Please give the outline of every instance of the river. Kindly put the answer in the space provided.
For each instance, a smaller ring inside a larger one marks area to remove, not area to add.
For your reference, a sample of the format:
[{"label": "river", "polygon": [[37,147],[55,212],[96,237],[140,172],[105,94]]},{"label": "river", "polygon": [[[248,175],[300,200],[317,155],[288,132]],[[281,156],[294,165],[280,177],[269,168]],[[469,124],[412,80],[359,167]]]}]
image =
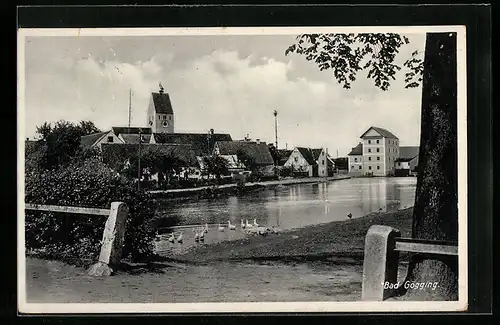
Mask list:
[{"label": "river", "polygon": [[[269,227],[273,226],[283,229],[291,229],[334,221],[347,220],[348,213],[354,218],[363,216],[372,212],[389,212],[413,206],[417,179],[413,177],[397,178],[354,178],[315,184],[297,184],[264,189],[241,196],[232,196],[214,199],[189,200],[173,204],[167,201],[160,205],[161,213],[179,218],[184,225],[198,224],[202,225],[209,224],[212,230],[205,234],[204,245],[225,240],[239,239],[245,236],[240,227],[241,220],[248,220],[251,224],[255,218],[259,225]],[[192,228],[182,230],[184,240],[182,244],[171,244],[163,238],[157,242],[157,251],[181,253],[195,244]],[[237,226],[235,230],[227,230],[228,221]],[[217,230],[219,223],[226,228],[222,232]],[[179,229],[175,235],[181,234]]]}]

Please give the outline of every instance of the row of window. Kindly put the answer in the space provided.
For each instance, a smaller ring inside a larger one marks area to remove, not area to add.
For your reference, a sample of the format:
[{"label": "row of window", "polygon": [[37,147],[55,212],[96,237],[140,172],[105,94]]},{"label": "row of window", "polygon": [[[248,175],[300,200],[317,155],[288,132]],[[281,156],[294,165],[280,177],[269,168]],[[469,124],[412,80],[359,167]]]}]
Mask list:
[{"label": "row of window", "polygon": [[[390,144],[394,144],[397,145],[398,143],[398,141],[396,140],[388,140],[389,145]],[[376,144],[379,144],[380,142],[381,141],[377,139],[376,142]],[[371,144],[371,140],[368,140],[368,144]]]},{"label": "row of window", "polygon": [[[372,170],[372,166],[368,166],[368,169],[371,170]],[[380,171],[380,166],[376,166],[378,171],[379,169]],[[359,166],[358,169],[361,170],[362,168],[362,166]],[[351,170],[355,169],[354,168],[354,166],[351,166]]]},{"label": "row of window", "polygon": [[[158,118],[159,116],[159,120],[167,120],[167,115],[159,115]],[[171,120],[172,116],[170,115],[168,115],[168,120]]]},{"label": "row of window", "polygon": [[[371,161],[372,159],[372,157],[370,156],[368,156],[368,160]],[[376,156],[378,162],[379,160],[380,162],[380,156]],[[358,158],[354,158],[354,162],[358,162]]]}]

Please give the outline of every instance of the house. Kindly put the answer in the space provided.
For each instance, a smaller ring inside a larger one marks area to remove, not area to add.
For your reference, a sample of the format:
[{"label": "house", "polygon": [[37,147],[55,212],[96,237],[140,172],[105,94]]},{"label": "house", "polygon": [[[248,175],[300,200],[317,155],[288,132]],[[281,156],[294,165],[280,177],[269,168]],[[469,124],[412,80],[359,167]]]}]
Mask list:
[{"label": "house", "polygon": [[400,153],[399,158],[396,159],[395,164],[395,176],[408,176],[412,173],[415,172],[418,165],[419,150],[419,146],[401,146],[400,149]]},{"label": "house", "polygon": [[360,136],[361,142],[355,147],[354,147],[349,155],[349,172],[366,175],[383,176],[393,175],[395,171],[395,162],[399,155],[399,139],[391,132],[383,128],[371,126]]},{"label": "house", "polygon": [[357,146],[352,148],[352,149],[348,155],[348,172],[351,174],[357,174],[361,175],[363,172],[363,145],[360,141]]},{"label": "house", "polygon": [[279,168],[283,167],[293,151],[294,150],[278,149],[277,152],[277,164]]},{"label": "house", "polygon": [[[129,163],[131,158],[139,153],[139,144],[118,144],[115,143],[111,144],[102,144],[101,146],[103,162],[109,166],[109,167],[119,171]],[[177,145],[173,144],[141,144],[140,148],[141,152],[141,156],[150,152],[155,152],[167,156],[176,158],[183,162],[186,168],[192,167],[196,167],[197,165],[196,157],[190,147],[190,146]]]},{"label": "house", "polygon": [[[242,154],[252,161],[247,162],[241,161],[247,169],[251,169],[253,173],[263,176],[274,176],[274,171],[275,163],[267,145],[265,142],[244,140],[242,141],[217,141],[214,146],[213,154],[222,155],[235,155],[240,159]],[[248,166],[251,162],[252,166]]]},{"label": "house", "polygon": [[139,144],[139,134],[141,135],[142,143],[149,143],[152,133],[152,129],[143,127],[112,127],[113,133],[117,136],[126,144]]},{"label": "house", "polygon": [[149,143],[154,144],[166,144],[189,145],[197,157],[198,156],[204,156],[212,154],[214,146],[217,141],[232,141],[230,134],[218,133],[214,133],[213,128],[207,133],[153,133]]},{"label": "house", "polygon": [[101,144],[122,144],[125,142],[120,138],[111,130],[110,131],[95,133],[81,137],[80,142],[80,146],[84,149],[98,148],[101,149]]},{"label": "house", "polygon": [[[227,161],[228,172],[232,177],[234,174],[238,174],[244,171],[244,166],[238,161],[238,157],[235,155],[219,155],[219,156]],[[190,176],[189,174],[189,178],[199,178],[202,173],[202,172],[206,171],[205,160],[204,158],[208,156],[196,156],[198,164],[194,174],[192,172]],[[198,171],[198,173],[195,172]]]},{"label": "house", "polygon": [[169,94],[164,92],[164,88],[160,85],[159,92],[155,93],[156,92],[151,93],[150,99],[148,107],[147,120],[148,126],[151,127],[154,133],[174,133],[174,113]]},{"label": "house", "polygon": [[300,173],[312,177],[318,176],[325,177],[329,175],[329,171],[333,171],[334,166],[334,162],[328,155],[327,150],[321,148],[317,149],[314,149],[302,147],[296,147],[290,155],[284,166],[291,168],[294,173]]}]

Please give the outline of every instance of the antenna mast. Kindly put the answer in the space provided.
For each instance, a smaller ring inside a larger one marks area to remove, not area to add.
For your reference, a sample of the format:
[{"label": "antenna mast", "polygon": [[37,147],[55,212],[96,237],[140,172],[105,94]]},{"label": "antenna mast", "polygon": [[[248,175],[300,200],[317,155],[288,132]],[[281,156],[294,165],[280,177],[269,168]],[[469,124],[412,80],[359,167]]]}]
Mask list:
[{"label": "antenna mast", "polygon": [[129,107],[128,122],[128,127],[130,130],[131,124],[131,88],[129,91]]}]

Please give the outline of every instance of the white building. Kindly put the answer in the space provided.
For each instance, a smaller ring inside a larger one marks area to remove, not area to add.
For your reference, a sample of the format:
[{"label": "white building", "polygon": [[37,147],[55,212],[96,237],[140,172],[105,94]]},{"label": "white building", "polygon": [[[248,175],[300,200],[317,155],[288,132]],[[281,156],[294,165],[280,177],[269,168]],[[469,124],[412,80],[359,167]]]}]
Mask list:
[{"label": "white building", "polygon": [[360,136],[362,141],[354,148],[349,155],[349,172],[358,174],[380,176],[390,176],[395,174],[395,163],[397,158],[399,158],[399,139],[393,134],[387,130],[379,127],[372,126]]}]

